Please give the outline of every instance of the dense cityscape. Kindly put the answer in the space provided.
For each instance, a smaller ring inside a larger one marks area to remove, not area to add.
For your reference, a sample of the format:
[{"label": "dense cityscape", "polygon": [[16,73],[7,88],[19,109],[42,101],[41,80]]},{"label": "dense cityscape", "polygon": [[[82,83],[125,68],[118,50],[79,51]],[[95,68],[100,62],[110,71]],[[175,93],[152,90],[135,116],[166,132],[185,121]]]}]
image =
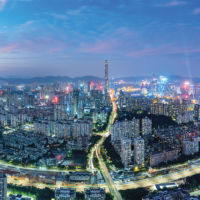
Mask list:
[{"label": "dense cityscape", "polygon": [[[196,178],[199,166],[200,108],[199,102],[200,86],[198,82],[187,82],[180,80],[175,80],[168,82],[167,77],[152,75],[152,79],[133,82],[121,80],[117,82],[109,78],[109,71],[107,59],[104,66],[104,81],[95,80],[91,81],[66,82],[60,81],[23,84],[9,83],[9,79],[1,81],[0,113],[1,133],[0,145],[1,149],[0,156],[1,188],[2,200],[8,195],[8,199],[70,199],[131,199],[124,196],[125,192],[129,193],[143,189],[138,198],[147,199],[167,199],[173,199],[177,196],[183,196],[183,199],[199,199],[192,194],[198,195],[200,191],[187,186],[189,183],[186,177],[192,177]],[[37,187],[40,191],[49,189],[49,192],[37,192]],[[29,187],[35,187],[33,191],[29,193]],[[173,190],[163,190],[169,187]],[[199,174],[197,179],[199,182]]]},{"label": "dense cityscape", "polygon": [[200,57],[200,0],[194,0],[75,0],[0,0],[0,200],[200,200],[200,73],[199,69]]}]

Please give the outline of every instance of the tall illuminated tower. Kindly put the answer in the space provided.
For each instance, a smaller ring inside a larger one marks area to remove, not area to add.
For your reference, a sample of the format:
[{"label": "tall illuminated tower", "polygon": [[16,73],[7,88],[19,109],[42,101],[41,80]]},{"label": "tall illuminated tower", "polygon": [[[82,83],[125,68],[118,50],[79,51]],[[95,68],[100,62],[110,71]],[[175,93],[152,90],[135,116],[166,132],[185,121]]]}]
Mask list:
[{"label": "tall illuminated tower", "polygon": [[104,74],[104,93],[107,94],[108,92],[109,83],[108,76],[108,62],[109,61],[105,60]]}]

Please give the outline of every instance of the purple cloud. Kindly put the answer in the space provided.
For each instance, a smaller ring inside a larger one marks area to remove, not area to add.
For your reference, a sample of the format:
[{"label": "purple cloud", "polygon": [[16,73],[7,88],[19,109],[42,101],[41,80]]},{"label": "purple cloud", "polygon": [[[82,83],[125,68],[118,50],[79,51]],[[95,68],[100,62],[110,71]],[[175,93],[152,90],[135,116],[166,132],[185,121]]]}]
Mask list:
[{"label": "purple cloud", "polygon": [[98,41],[94,43],[82,43],[79,49],[78,48],[78,52],[91,53],[95,53],[99,54],[106,53],[113,53],[114,51],[114,47],[116,47],[118,43],[116,40],[111,40],[113,41]]},{"label": "purple cloud", "polygon": [[14,36],[10,36],[5,34],[0,33],[0,53],[19,53],[26,52],[24,53],[33,52],[55,53],[61,51],[64,49],[66,50],[67,49],[69,45],[67,43],[66,39],[66,35],[58,31],[57,28],[47,23],[40,20],[41,21],[29,21],[16,27],[16,28]]},{"label": "purple cloud", "polygon": [[0,0],[0,10],[1,12],[4,8],[8,0]]},{"label": "purple cloud", "polygon": [[57,19],[66,19],[67,18],[66,15],[54,13],[44,13],[50,15]]},{"label": "purple cloud", "polygon": [[196,8],[193,12],[192,14],[196,15],[200,14],[200,8]]},{"label": "purple cloud", "polygon": [[187,2],[182,2],[172,1],[174,2],[170,2],[166,4],[160,4],[154,5],[157,7],[169,7],[181,5],[181,4],[185,4]]}]

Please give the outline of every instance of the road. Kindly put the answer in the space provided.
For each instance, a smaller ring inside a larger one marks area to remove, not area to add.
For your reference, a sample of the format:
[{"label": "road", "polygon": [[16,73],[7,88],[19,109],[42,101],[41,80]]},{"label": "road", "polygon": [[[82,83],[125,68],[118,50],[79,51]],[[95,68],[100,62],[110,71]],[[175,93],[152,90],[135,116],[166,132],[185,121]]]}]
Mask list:
[{"label": "road", "polygon": [[192,175],[197,174],[200,172],[200,166],[196,166],[198,167],[191,168],[187,170],[183,170],[183,171],[170,174],[161,176],[155,178],[151,178],[145,179],[139,181],[135,181],[130,183],[121,183],[117,185],[117,189],[120,190],[124,190],[133,188],[144,187],[149,187],[154,185],[157,184],[171,182],[175,181],[179,179],[185,178]]},{"label": "road", "polygon": [[[109,189],[111,194],[113,195],[116,200],[122,200],[121,196],[117,189],[115,184],[111,177],[107,168],[101,156],[100,152],[101,146],[105,140],[110,134],[110,129],[111,125],[114,121],[116,117],[116,112],[117,108],[114,100],[113,102],[112,100],[113,104],[113,108],[109,122],[107,128],[107,132],[102,135],[102,139],[100,141],[97,145],[95,149],[96,149],[96,155],[99,161],[100,167],[105,180],[107,185]],[[93,157],[94,151],[93,151],[90,158],[90,165],[92,173],[94,171],[93,162]],[[113,98],[112,95],[111,98]]]},{"label": "road", "polygon": [[[191,169],[180,172],[178,172],[171,174],[158,177],[154,178],[144,179],[139,181],[135,181],[130,183],[121,183],[116,185],[116,188],[119,190],[123,190],[135,188],[144,187],[148,187],[152,186],[156,184],[171,182],[173,182],[179,179],[185,178],[189,176],[191,176],[200,172],[200,166],[198,166]],[[21,184],[22,184],[25,186],[34,186],[39,188],[43,188],[48,187],[53,189],[59,186],[54,185],[49,185],[33,183],[29,183],[24,181],[23,182],[19,181],[16,181],[10,178],[8,178],[8,183]],[[65,187],[70,187],[78,189],[76,190],[79,191],[84,191],[84,188],[87,187],[91,187],[91,185],[80,185],[76,186],[74,185],[70,185]],[[107,191],[110,190],[110,187],[107,187],[111,184],[101,184],[100,187],[105,187]],[[106,171],[105,169],[102,171]],[[106,178],[108,177],[106,176],[105,176]]]},{"label": "road", "polygon": [[199,196],[200,194],[200,190],[196,190],[198,191],[195,191],[189,194],[192,196]]},{"label": "road", "polygon": [[[30,183],[26,181],[23,181],[15,180],[11,178],[7,178],[7,182],[10,183],[19,185],[28,186],[32,187],[33,186],[40,189],[45,189],[43,188],[47,187],[51,189],[54,189],[59,187],[58,185],[49,185],[37,183]],[[62,186],[60,187],[66,188],[76,188],[76,191],[79,192],[83,192],[84,190],[84,188],[90,188],[91,186],[91,185],[69,185],[67,186]],[[107,186],[102,186],[105,187],[107,192],[109,192],[109,188],[108,190]],[[92,186],[93,187],[100,187],[98,186]]]}]

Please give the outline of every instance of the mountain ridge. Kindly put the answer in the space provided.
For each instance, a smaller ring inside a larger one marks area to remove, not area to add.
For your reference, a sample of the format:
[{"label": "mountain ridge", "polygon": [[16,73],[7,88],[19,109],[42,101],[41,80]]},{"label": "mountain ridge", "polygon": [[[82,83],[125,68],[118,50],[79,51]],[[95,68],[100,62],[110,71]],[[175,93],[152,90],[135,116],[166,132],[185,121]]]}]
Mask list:
[{"label": "mountain ridge", "polygon": [[[5,82],[11,84],[22,84],[39,83],[51,83],[59,81],[66,82],[74,82],[85,81],[86,83],[92,81],[96,83],[97,83],[100,81],[102,82],[104,79],[100,77],[87,75],[89,76],[76,77],[72,78],[67,76],[50,76],[42,77],[22,78],[8,78],[0,77],[0,81],[3,82]],[[133,77],[135,76],[132,76],[128,77],[123,77],[112,79],[110,79],[111,83],[113,82],[117,82],[121,80],[122,80],[125,82],[136,82],[141,81],[146,79],[149,81],[153,80],[152,79],[152,76],[139,76]],[[194,83],[200,83],[200,78],[196,77],[191,78],[187,77],[184,77],[176,75],[169,75],[171,76],[166,76],[168,81],[166,82],[171,82],[171,83],[175,81],[177,82],[190,81]],[[158,75],[157,79],[159,77]]]}]

